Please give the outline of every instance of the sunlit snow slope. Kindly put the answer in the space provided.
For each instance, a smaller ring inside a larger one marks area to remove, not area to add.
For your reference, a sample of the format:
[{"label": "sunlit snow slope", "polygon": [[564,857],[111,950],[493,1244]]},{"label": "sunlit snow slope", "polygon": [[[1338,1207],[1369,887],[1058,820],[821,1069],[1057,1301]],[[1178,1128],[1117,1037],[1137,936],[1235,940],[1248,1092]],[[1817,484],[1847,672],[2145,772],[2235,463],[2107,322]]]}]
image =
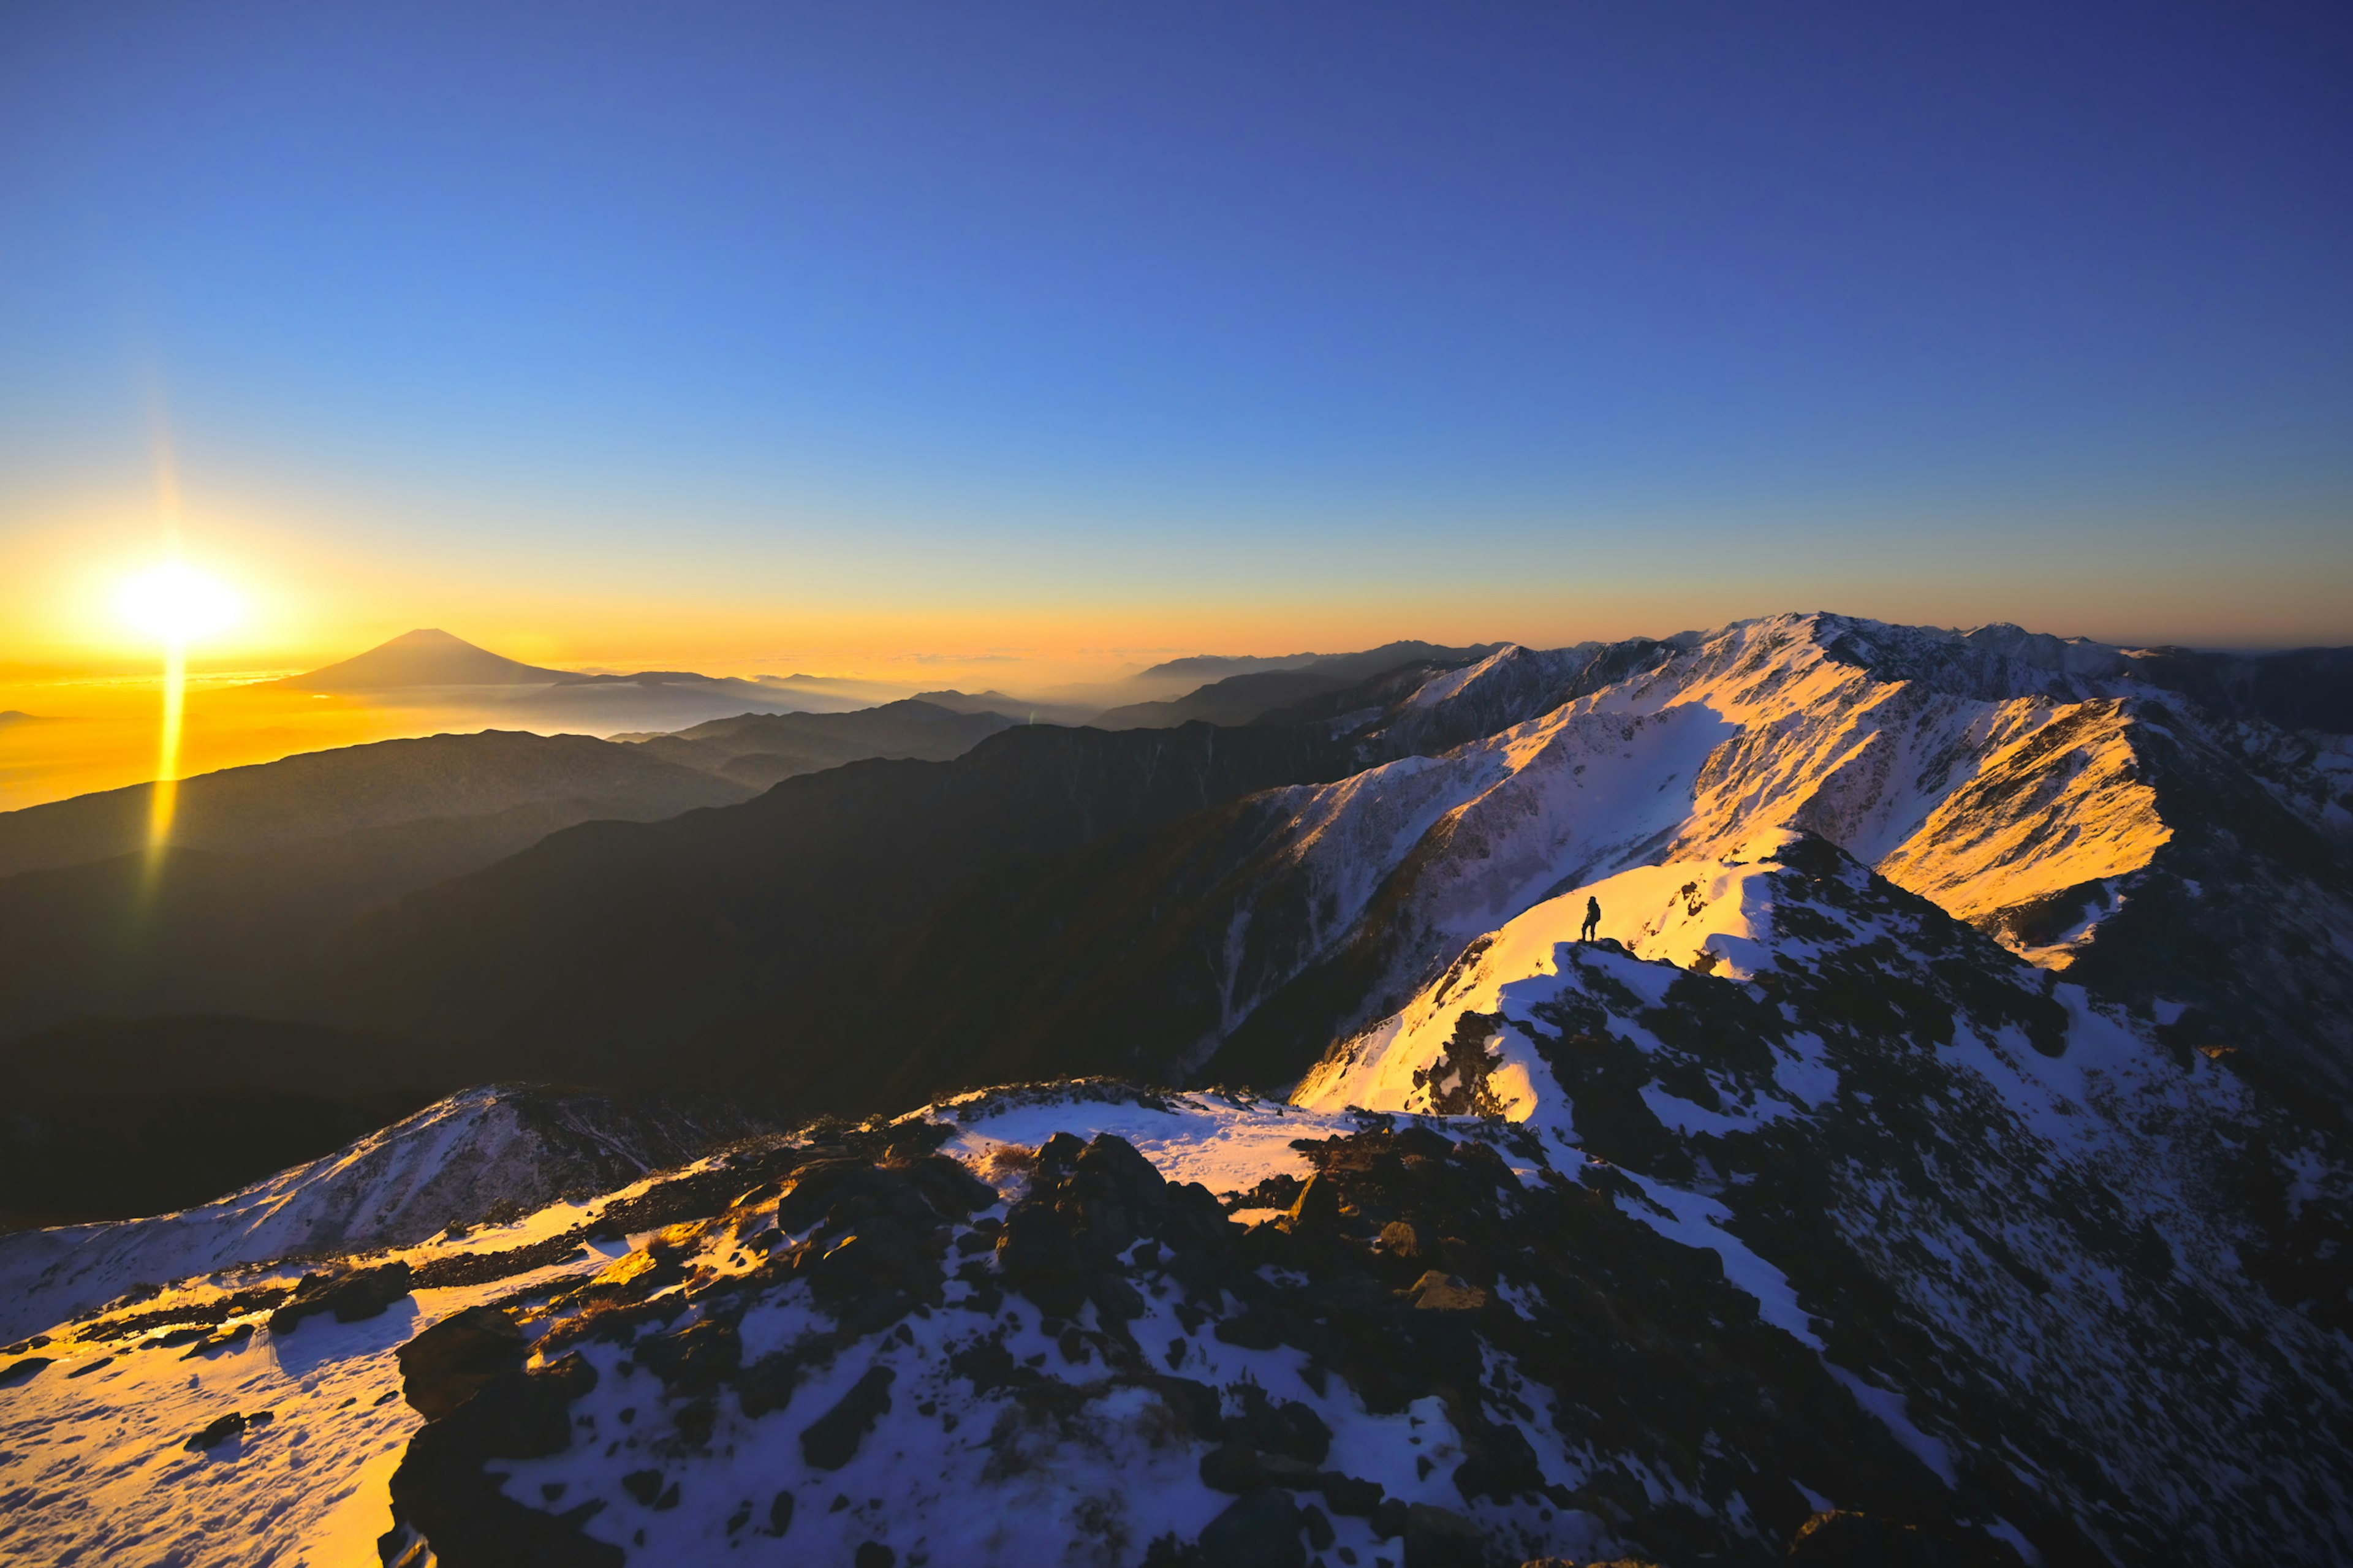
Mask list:
[{"label": "sunlit snow slope", "polygon": [[[2025,637],[2040,663],[1949,634],[1817,616],[1771,617],[1662,646],[1632,674],[1597,688],[1563,665],[1547,684],[1502,655],[1444,677],[1367,729],[1366,744],[1479,696],[1482,678],[1513,681],[1506,727],[1439,755],[1406,755],[1333,784],[1278,792],[1248,880],[1227,897],[1225,1024],[1199,1053],[1228,1078],[1270,1050],[1248,1022],[1265,1008],[1294,1034],[1303,1016],[1341,1034],[1399,1005],[1472,942],[1556,894],[1641,867],[1709,858],[1778,828],[1809,829],[2044,967],[2070,973],[2112,1000],[2198,1007],[2201,1043],[2242,1044],[2353,1095],[2352,742],[2223,718],[2132,677],[2132,662],[2110,649]],[[2172,932],[2214,881],[2235,911],[2203,947],[2184,952]],[[2282,950],[2306,962],[2264,963]]]}]

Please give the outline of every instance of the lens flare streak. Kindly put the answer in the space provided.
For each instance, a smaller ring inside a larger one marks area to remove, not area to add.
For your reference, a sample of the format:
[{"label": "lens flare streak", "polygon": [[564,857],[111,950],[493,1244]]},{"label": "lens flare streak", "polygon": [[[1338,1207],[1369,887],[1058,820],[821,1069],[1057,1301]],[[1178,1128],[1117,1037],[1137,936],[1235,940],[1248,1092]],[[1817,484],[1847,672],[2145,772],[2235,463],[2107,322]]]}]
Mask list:
[{"label": "lens flare streak", "polygon": [[145,874],[151,889],[170,837],[176,807],[176,788],[182,737],[185,684],[185,649],[183,642],[174,639],[166,646],[157,770],[152,794]]}]

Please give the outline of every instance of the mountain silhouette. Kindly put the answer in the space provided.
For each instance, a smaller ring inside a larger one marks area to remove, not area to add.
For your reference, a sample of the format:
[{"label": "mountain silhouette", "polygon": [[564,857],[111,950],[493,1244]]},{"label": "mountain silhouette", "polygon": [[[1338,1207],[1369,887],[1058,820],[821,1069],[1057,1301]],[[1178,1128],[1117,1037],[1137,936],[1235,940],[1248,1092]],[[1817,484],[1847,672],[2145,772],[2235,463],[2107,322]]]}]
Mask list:
[{"label": "mountain silhouette", "polygon": [[321,692],[358,692],[427,687],[546,685],[573,679],[571,672],[528,665],[497,655],[436,627],[409,631],[353,658],[274,683],[281,688]]},{"label": "mountain silhouette", "polygon": [[1473,663],[1493,652],[1499,645],[1451,647],[1414,641],[1400,641],[1356,653],[1281,660],[1218,659],[1206,656],[1160,665],[1134,679],[1182,672],[1193,667],[1250,666],[1171,700],[1139,702],[1108,709],[1092,721],[1099,727],[1111,730],[1171,727],[1196,721],[1225,725],[1246,725],[1272,711],[1344,689],[1409,664],[1458,665]]}]

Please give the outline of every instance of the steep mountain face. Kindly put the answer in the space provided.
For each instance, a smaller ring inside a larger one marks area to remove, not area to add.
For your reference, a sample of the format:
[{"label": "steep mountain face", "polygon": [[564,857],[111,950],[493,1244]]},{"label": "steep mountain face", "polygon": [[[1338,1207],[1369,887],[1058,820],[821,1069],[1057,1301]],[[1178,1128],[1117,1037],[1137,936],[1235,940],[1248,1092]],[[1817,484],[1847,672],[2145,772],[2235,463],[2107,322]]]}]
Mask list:
[{"label": "steep mountain face", "polygon": [[666,760],[713,773],[763,789],[783,779],[869,758],[949,761],[1016,721],[997,711],[963,711],[912,699],[841,714],[744,714],[702,724],[671,734],[621,737]]}]

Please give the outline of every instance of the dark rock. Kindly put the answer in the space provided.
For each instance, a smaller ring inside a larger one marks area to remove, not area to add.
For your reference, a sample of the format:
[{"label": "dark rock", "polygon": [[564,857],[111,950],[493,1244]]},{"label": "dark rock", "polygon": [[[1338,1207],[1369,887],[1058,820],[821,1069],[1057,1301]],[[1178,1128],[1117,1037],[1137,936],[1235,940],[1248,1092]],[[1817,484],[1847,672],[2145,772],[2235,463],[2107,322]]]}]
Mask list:
[{"label": "dark rock", "polygon": [[189,1451],[207,1451],[231,1437],[244,1432],[249,1425],[248,1417],[240,1413],[232,1412],[217,1418],[187,1438],[181,1447]]},{"label": "dark rock", "polygon": [[1352,1517],[1373,1518],[1383,1500],[1384,1489],[1379,1482],[1354,1478],[1336,1471],[1322,1471],[1316,1477],[1315,1487],[1333,1513]]},{"label": "dark rock", "polygon": [[1280,1318],[1271,1313],[1255,1309],[1251,1309],[1219,1322],[1214,1331],[1215,1337],[1223,1342],[1249,1349],[1272,1349],[1282,1342],[1282,1327]]},{"label": "dark rock", "polygon": [[787,1406],[803,1371],[799,1362],[783,1352],[768,1353],[741,1371],[734,1384],[744,1415],[754,1418]]},{"label": "dark rock", "polygon": [[797,1500],[795,1494],[789,1490],[779,1490],[772,1500],[768,1513],[767,1533],[779,1538],[786,1533],[792,1521]]},{"label": "dark rock", "polygon": [[863,1332],[885,1326],[918,1300],[936,1298],[944,1281],[944,1268],[939,1252],[926,1237],[908,1228],[880,1222],[843,1238],[808,1262],[804,1268],[816,1301],[846,1325]]},{"label": "dark rock", "polygon": [[1142,1314],[1144,1301],[1124,1277],[1123,1256],[1149,1233],[1164,1230],[1186,1238],[1204,1232],[1192,1197],[1170,1187],[1148,1161],[1124,1141],[1106,1133],[1083,1145],[1067,1134],[1058,1134],[1040,1148],[1030,1192],[1008,1212],[997,1247],[1000,1268],[1007,1286],[1030,1299],[1048,1317],[1072,1318],[1091,1298],[1108,1318],[1123,1321]]},{"label": "dark rock", "polygon": [[997,1246],[999,1268],[1006,1287],[1032,1300],[1047,1316],[1075,1316],[1086,1299],[1086,1267],[1072,1219],[1034,1192],[1010,1209]]},{"label": "dark rock", "polygon": [[1378,1502],[1370,1516],[1376,1537],[1384,1540],[1396,1539],[1406,1534],[1409,1521],[1409,1506],[1403,1499],[1386,1496]]},{"label": "dark rock", "polygon": [[29,1380],[49,1365],[54,1364],[55,1358],[30,1356],[16,1362],[0,1371],[0,1387],[9,1386]]},{"label": "dark rock", "polygon": [[1214,1389],[1198,1381],[1169,1375],[1155,1375],[1145,1382],[1185,1423],[1194,1436],[1205,1441],[1218,1442],[1222,1433],[1220,1397]]},{"label": "dark rock", "polygon": [[1147,1310],[1144,1296],[1132,1285],[1117,1274],[1103,1273],[1093,1277],[1089,1285],[1089,1298],[1094,1301],[1103,1319],[1108,1323],[1123,1323],[1144,1316]]},{"label": "dark rock", "polygon": [[1296,1176],[1286,1172],[1261,1178],[1252,1188],[1236,1194],[1229,1203],[1235,1209],[1266,1209],[1287,1210],[1295,1204],[1305,1184]]},{"label": "dark rock", "polygon": [[997,1192],[957,1160],[945,1155],[933,1153],[907,1164],[906,1174],[911,1183],[943,1217],[957,1218],[976,1209],[991,1206],[998,1200]]},{"label": "dark rock", "polygon": [[561,1452],[571,1444],[568,1405],[595,1388],[598,1379],[594,1367],[575,1352],[539,1371],[509,1373],[491,1380],[444,1421],[485,1457],[537,1458]]},{"label": "dark rock", "polygon": [[1475,1311],[1483,1308],[1488,1299],[1486,1291],[1455,1276],[1433,1269],[1425,1272],[1409,1290],[1412,1306],[1421,1310],[1449,1311]]},{"label": "dark rock", "polygon": [[1381,1229],[1378,1238],[1379,1245],[1384,1251],[1403,1259],[1417,1260],[1421,1257],[1421,1243],[1416,1227],[1409,1222],[1400,1220],[1388,1223]]},{"label": "dark rock", "polygon": [[1484,1543],[1474,1523],[1460,1513],[1416,1502],[1407,1510],[1405,1560],[1407,1568],[1485,1568]]},{"label": "dark rock", "polygon": [[290,1333],[309,1316],[329,1312],[341,1323],[377,1317],[394,1302],[408,1295],[414,1283],[409,1264],[397,1261],[378,1267],[355,1270],[340,1276],[312,1275],[303,1279],[291,1298],[271,1314],[268,1323],[274,1336]]},{"label": "dark rock", "polygon": [[1042,1144],[1035,1154],[1035,1169],[1039,1180],[1059,1181],[1071,1171],[1085,1146],[1078,1138],[1067,1132],[1056,1132]]},{"label": "dark rock", "polygon": [[1330,1520],[1319,1507],[1310,1504],[1301,1507],[1301,1518],[1310,1548],[1318,1552],[1328,1550],[1335,1543],[1336,1532]]},{"label": "dark rock", "polygon": [[819,1468],[837,1469],[847,1464],[880,1415],[891,1409],[890,1388],[896,1375],[890,1367],[871,1366],[832,1408],[802,1432],[800,1440],[806,1462]]},{"label": "dark rock", "polygon": [[786,1230],[798,1234],[814,1226],[839,1204],[856,1196],[878,1196],[891,1189],[890,1179],[868,1161],[845,1157],[821,1160],[802,1165],[784,1185],[776,1203],[777,1223]]},{"label": "dark rock", "polygon": [[1306,1554],[1300,1537],[1302,1514],[1288,1494],[1278,1488],[1265,1488],[1239,1499],[1202,1530],[1198,1542],[1200,1559],[1219,1568],[1304,1568]]},{"label": "dark rock", "polygon": [[898,1559],[895,1551],[882,1542],[869,1541],[859,1544],[853,1555],[853,1568],[893,1568]]},{"label": "dark rock", "polygon": [[1341,1201],[1335,1183],[1318,1175],[1310,1179],[1286,1214],[1286,1224],[1294,1234],[1328,1234],[1338,1228]]},{"label": "dark rock", "polygon": [[650,1506],[660,1494],[663,1483],[663,1474],[659,1468],[645,1468],[627,1473],[621,1478],[623,1488],[642,1506]]},{"label": "dark rock", "polygon": [[69,1380],[79,1378],[92,1373],[111,1363],[116,1358],[111,1354],[77,1363],[66,1375]]},{"label": "dark rock", "polygon": [[193,1344],[183,1354],[182,1359],[207,1356],[243,1346],[251,1337],[256,1325],[248,1321]]},{"label": "dark rock", "polygon": [[1508,1423],[1490,1423],[1470,1435],[1471,1456],[1454,1471],[1453,1481],[1466,1501],[1483,1495],[1499,1502],[1509,1502],[1516,1494],[1541,1490],[1546,1483],[1534,1448],[1518,1427]]},{"label": "dark rock", "polygon": [[596,1369],[575,1353],[538,1371],[501,1373],[441,1419],[429,1421],[412,1439],[389,1487],[396,1524],[384,1543],[398,1551],[412,1533],[430,1542],[431,1560],[443,1568],[618,1568],[625,1559],[620,1549],[581,1535],[577,1525],[604,1504],[595,1500],[556,1517],[505,1497],[484,1464],[492,1458],[533,1458],[562,1452],[571,1443],[570,1405],[596,1387]]},{"label": "dark rock", "polygon": [[638,1342],[634,1351],[637,1363],[653,1373],[666,1386],[681,1394],[707,1394],[735,1375],[741,1364],[742,1343],[734,1325],[723,1320],[704,1319],[674,1331],[650,1336]]},{"label": "dark rock", "polygon": [[396,1354],[403,1376],[403,1394],[407,1402],[429,1421],[448,1415],[500,1374],[520,1371],[527,1353],[521,1331],[508,1313],[494,1307],[478,1305],[443,1320],[398,1348]]},{"label": "dark rock", "polygon": [[1326,1425],[1309,1405],[1294,1401],[1275,1402],[1256,1384],[1242,1384],[1237,1391],[1244,1408],[1240,1414],[1225,1418],[1221,1428],[1228,1442],[1293,1458],[1312,1468],[1320,1464],[1328,1454],[1333,1435]]},{"label": "dark rock", "polygon": [[679,1408],[673,1417],[673,1426],[680,1442],[692,1447],[706,1447],[715,1426],[716,1416],[715,1402],[707,1396],[689,1402]]},{"label": "dark rock", "polygon": [[161,1349],[176,1348],[210,1338],[213,1331],[209,1325],[193,1325],[150,1337],[140,1342],[139,1349]]}]

